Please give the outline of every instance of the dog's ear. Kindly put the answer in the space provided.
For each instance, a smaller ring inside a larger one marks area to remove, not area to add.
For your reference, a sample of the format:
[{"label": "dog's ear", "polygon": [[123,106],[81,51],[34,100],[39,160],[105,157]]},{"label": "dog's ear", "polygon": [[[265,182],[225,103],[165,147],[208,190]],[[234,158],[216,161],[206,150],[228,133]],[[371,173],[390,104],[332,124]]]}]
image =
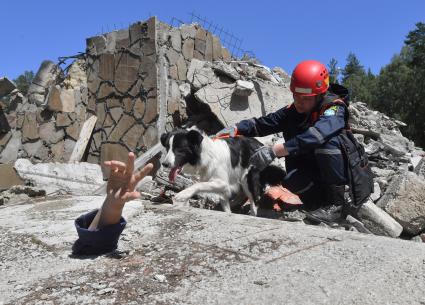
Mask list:
[{"label": "dog's ear", "polygon": [[164,147],[168,147],[167,146],[168,143],[167,143],[170,136],[170,133],[163,133],[160,138],[161,143]]},{"label": "dog's ear", "polygon": [[187,134],[187,138],[190,143],[196,145],[200,145],[203,139],[203,138],[202,134],[195,130],[190,130]]}]

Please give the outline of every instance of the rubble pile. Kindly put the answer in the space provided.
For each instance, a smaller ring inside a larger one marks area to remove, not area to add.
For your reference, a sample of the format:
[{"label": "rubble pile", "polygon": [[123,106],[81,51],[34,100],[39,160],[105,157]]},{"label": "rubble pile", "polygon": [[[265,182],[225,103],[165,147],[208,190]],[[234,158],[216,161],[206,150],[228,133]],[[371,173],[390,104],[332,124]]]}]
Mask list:
[{"label": "rubble pile", "polygon": [[[279,67],[271,69],[258,63],[255,59],[240,60],[233,58],[217,37],[196,24],[173,27],[152,17],[146,21],[133,24],[128,28],[88,38],[86,52],[65,68],[50,61],[43,61],[25,97],[8,78],[0,78],[0,163],[14,164],[22,178],[35,180],[50,194],[58,191],[86,194],[103,183],[98,164],[111,159],[125,161],[129,151],[134,151],[138,156],[157,143],[160,134],[192,122],[211,127],[208,131],[212,133],[246,118],[263,116],[291,103],[292,95],[289,89],[290,76]],[[352,131],[368,153],[375,178],[375,189],[372,209],[382,209],[401,226],[390,235],[397,236],[402,232],[410,237],[421,234],[425,228],[425,200],[423,151],[402,135],[400,130],[405,124],[368,108],[365,103],[353,102],[350,106]],[[278,135],[258,139],[268,144],[280,139]],[[197,202],[198,206],[211,207],[211,205]],[[52,183],[54,179],[60,180],[59,186]],[[81,185],[84,180],[88,181],[85,188]],[[87,178],[81,171],[87,171]]]},{"label": "rubble pile", "polygon": [[374,174],[374,192],[371,197],[375,204],[386,212],[398,222],[403,228],[403,232],[408,236],[416,236],[425,230],[425,175],[424,152],[421,148],[415,147],[414,143],[403,136],[399,127],[406,127],[405,123],[393,119],[381,113],[370,109],[363,103],[358,102],[350,104],[351,126],[358,140],[362,142],[369,157],[371,168]]},{"label": "rubble pile", "polygon": [[66,76],[59,66],[50,61],[43,62],[30,87],[26,97],[16,88],[8,94],[7,98],[2,107],[9,127],[8,132],[0,134],[1,163],[12,163],[19,158],[27,158],[35,162],[42,162],[51,161],[62,162],[69,161],[82,126],[86,119],[85,82],[84,61],[76,60],[69,68]]}]

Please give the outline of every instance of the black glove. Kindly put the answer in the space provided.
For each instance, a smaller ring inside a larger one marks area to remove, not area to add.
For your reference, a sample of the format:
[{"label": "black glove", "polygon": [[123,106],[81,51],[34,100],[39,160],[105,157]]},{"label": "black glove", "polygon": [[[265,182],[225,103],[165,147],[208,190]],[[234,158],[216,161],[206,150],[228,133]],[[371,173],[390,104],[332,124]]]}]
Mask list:
[{"label": "black glove", "polygon": [[273,151],[272,147],[264,146],[256,150],[256,152],[251,156],[250,160],[250,164],[258,170],[261,171],[271,163],[276,157],[275,153]]}]

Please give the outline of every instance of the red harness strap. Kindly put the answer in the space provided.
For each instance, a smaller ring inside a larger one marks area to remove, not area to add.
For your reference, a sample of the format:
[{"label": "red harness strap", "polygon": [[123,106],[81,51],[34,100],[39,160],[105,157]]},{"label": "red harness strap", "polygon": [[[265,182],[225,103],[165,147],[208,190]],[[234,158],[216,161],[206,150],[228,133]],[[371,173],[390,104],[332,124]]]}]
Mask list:
[{"label": "red harness strap", "polygon": [[[336,105],[340,105],[346,107],[347,109],[347,106],[345,102],[341,99],[336,99],[331,102],[327,103],[321,107],[319,111],[312,112],[310,115],[310,121],[311,125],[313,125],[325,111],[331,107]],[[350,130],[351,129],[348,124],[348,121],[346,123],[346,130]],[[348,116],[347,119],[348,120]]]},{"label": "red harness strap", "polygon": [[[221,139],[226,139],[231,138],[230,135],[222,135],[220,136],[214,136],[210,138],[213,140],[213,141]],[[239,137],[240,137],[240,135],[237,135],[232,138]]]}]

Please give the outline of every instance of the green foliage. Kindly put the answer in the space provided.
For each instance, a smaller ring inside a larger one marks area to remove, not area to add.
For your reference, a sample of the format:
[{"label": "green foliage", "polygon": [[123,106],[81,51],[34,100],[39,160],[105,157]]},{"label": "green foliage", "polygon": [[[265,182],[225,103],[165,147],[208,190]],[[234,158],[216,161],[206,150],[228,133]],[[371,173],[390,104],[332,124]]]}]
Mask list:
[{"label": "green foliage", "polygon": [[350,53],[347,58],[347,62],[342,72],[342,83],[349,88],[352,94],[352,99],[362,101],[367,103],[375,109],[404,122],[409,125],[402,130],[404,135],[415,141],[418,146],[425,147],[425,23],[416,23],[416,28],[407,34],[405,45],[400,52],[391,59],[390,63],[382,68],[379,74],[375,76],[369,69],[367,73],[354,54]]},{"label": "green foliage", "polygon": [[375,85],[375,77],[370,69],[366,72],[364,68],[355,54],[350,52],[346,60],[347,63],[342,71],[342,84],[350,89],[351,97],[353,100],[364,101],[369,101],[371,97],[372,91]]},{"label": "green foliage", "polygon": [[328,68],[330,77],[330,83],[339,83],[339,71],[340,73],[338,66],[337,67],[338,61],[334,58],[332,58],[328,64]]},{"label": "green foliage", "polygon": [[350,78],[354,77],[357,78],[364,75],[365,73],[364,67],[360,64],[360,62],[354,53],[350,52],[347,57],[346,62],[347,62],[342,72],[342,82],[346,84],[350,83]]},{"label": "green foliage", "polygon": [[24,71],[24,73],[20,75],[14,80],[13,80],[19,90],[25,95],[27,94],[29,87],[34,77],[34,72],[32,71]]}]

